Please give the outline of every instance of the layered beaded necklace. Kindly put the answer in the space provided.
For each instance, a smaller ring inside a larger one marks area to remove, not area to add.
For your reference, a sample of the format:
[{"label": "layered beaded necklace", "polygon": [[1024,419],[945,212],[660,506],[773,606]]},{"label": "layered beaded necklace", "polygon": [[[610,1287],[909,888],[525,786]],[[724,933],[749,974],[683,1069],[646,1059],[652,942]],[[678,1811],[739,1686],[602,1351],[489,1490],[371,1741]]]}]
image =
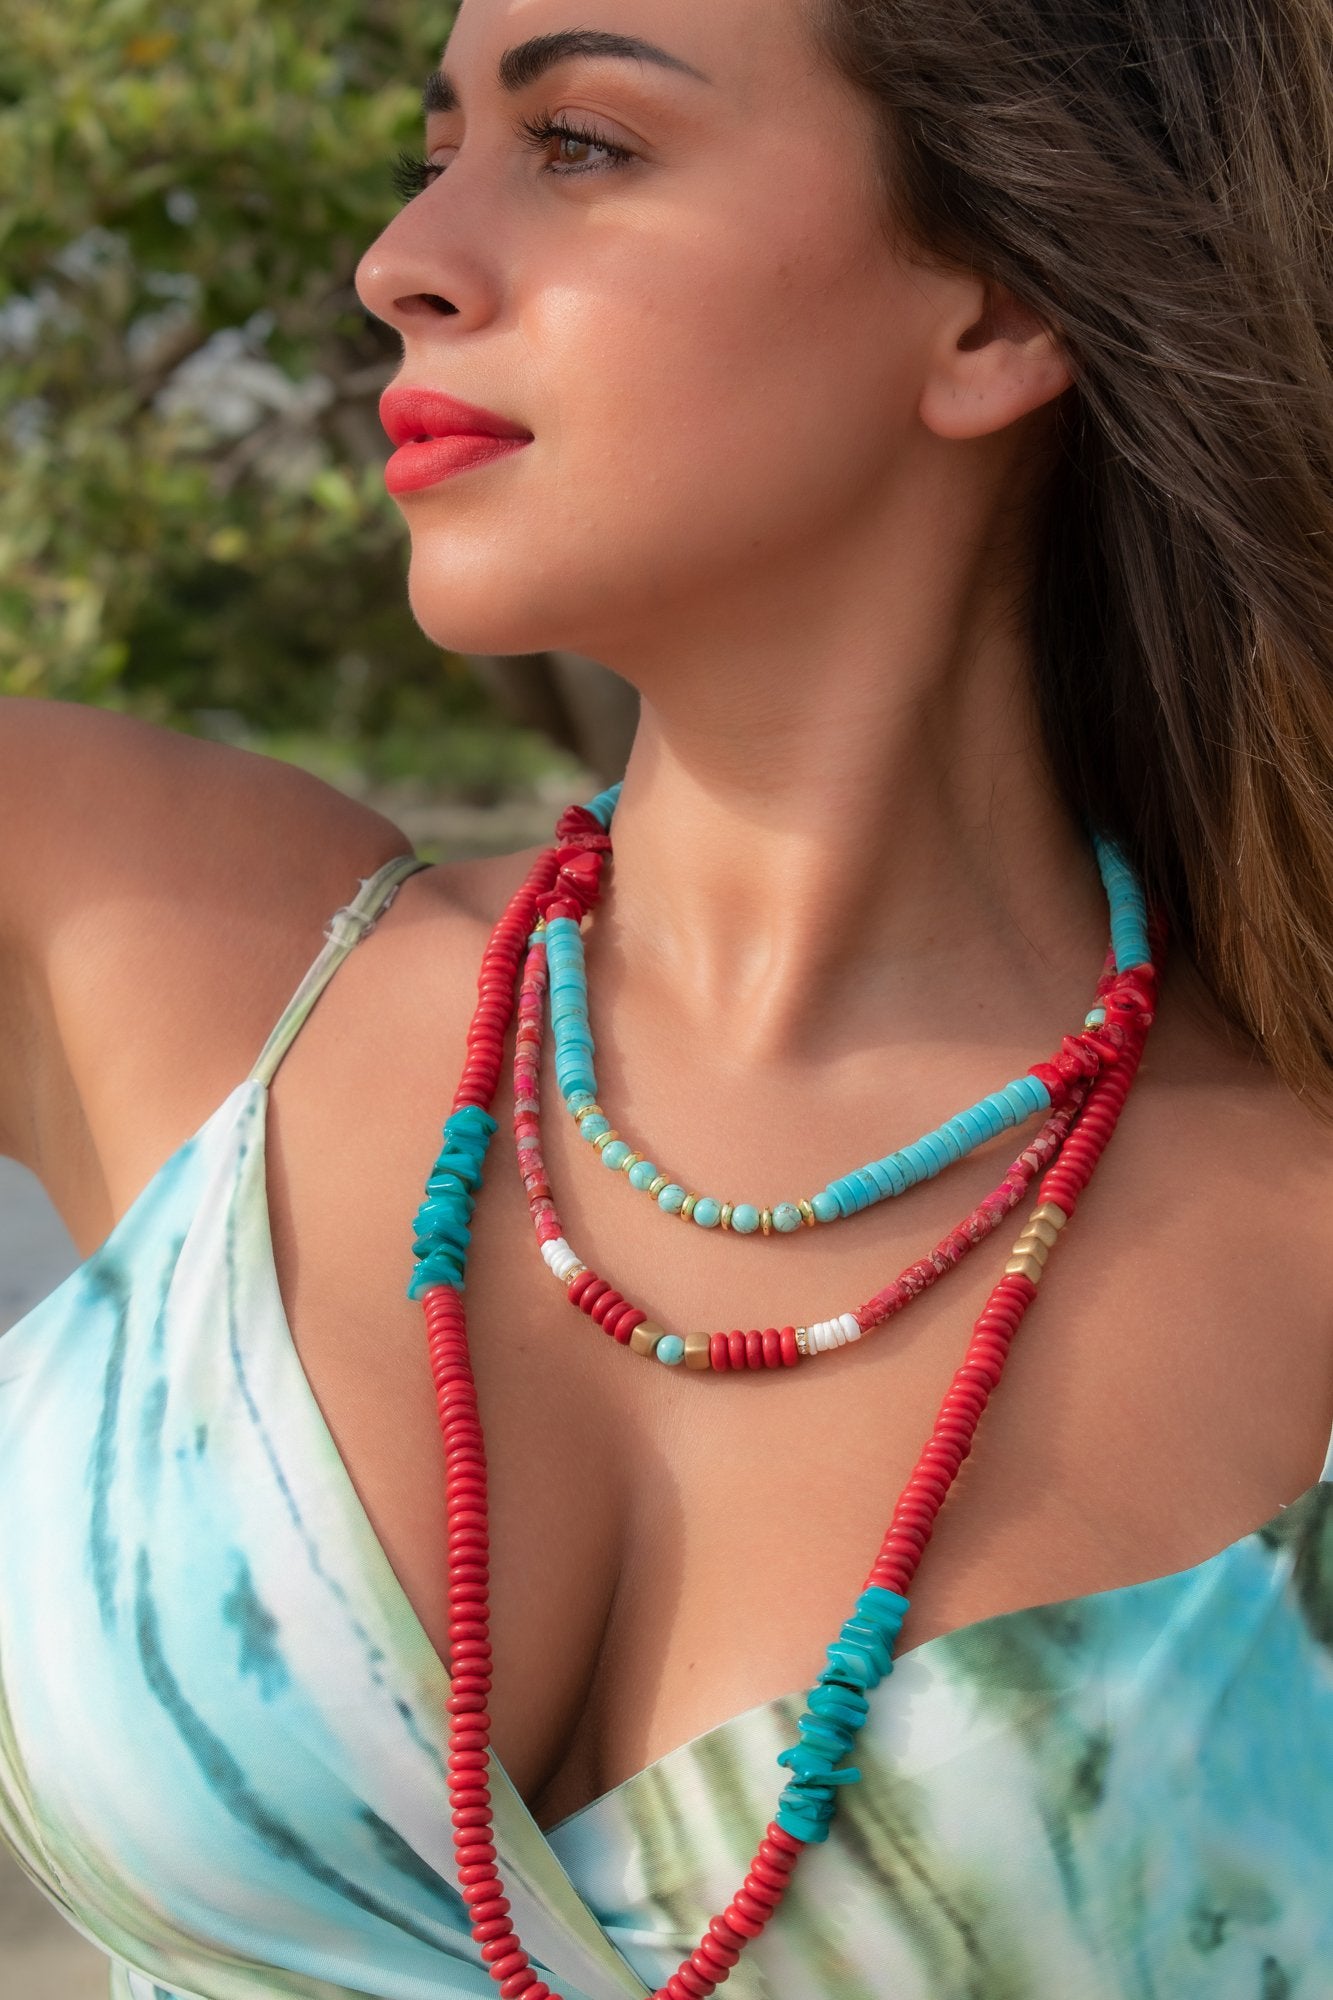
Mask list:
[{"label": "layered beaded necklace", "polygon": [[[790,1774],[741,1888],[652,2000],[706,2000],[773,1916],[804,1847],[826,1840],[840,1790],[860,1777],[844,1760],[868,1715],[870,1692],[890,1673],[911,1579],[1048,1258],[1114,1128],[1144,1051],[1166,941],[1162,923],[1151,927],[1135,874],[1111,841],[1093,836],[1110,910],[1111,947],[1082,1029],[1022,1075],[907,1146],[841,1176],[812,1197],[762,1208],[689,1192],[619,1138],[597,1101],[581,927],[599,900],[619,784],[559,817],[555,845],[543,851],[494,930],[483,956],[464,1069],[417,1220],[410,1296],[422,1300],[445,1453],[450,1669],[448,1777],[457,1868],[472,1935],[503,2000],[549,2000],[553,1990],[537,1975],[513,1927],[497,1864],[488,1776],[490,1729],[489,1541],[485,1450],[468,1350],[463,1295],[472,1213],[496,1119],[491,1114],[521,966],[514,1065],[514,1129],[518,1162],[542,1256],[570,1299],[619,1343],[669,1366],[717,1373],[790,1367],[858,1339],[900,1310],[990,1234],[1040,1174],[1039,1197],[981,1314],[852,1612],[831,1645],[796,1729],[800,1740],[777,1758]],[[931,1250],[861,1306],[808,1325],[670,1333],[580,1260],[563,1235],[541,1153],[539,1078],[548,987],[558,1087],[583,1137],[667,1216],[738,1234],[786,1235],[843,1219],[909,1189],[1025,1119],[1044,1113],[1044,1122],[990,1194]]]}]

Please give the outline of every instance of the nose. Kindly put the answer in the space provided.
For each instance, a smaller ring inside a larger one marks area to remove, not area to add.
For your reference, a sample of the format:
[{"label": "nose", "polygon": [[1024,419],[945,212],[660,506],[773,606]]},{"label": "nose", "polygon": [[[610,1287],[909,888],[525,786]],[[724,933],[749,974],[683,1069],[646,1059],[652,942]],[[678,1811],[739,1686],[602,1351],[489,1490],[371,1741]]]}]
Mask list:
[{"label": "nose", "polygon": [[353,283],[364,309],[399,332],[405,343],[412,337],[428,337],[446,329],[453,335],[488,323],[499,307],[502,290],[494,214],[490,218],[490,250],[481,201],[464,199],[458,165],[448,169],[449,191],[440,182],[412,200],[391,219],[358,261]]}]

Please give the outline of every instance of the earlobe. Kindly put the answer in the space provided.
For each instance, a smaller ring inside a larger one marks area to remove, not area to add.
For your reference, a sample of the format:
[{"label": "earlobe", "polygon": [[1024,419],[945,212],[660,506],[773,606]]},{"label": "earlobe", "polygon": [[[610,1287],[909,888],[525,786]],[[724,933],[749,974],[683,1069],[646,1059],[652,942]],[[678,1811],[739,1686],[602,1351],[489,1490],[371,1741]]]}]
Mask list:
[{"label": "earlobe", "polygon": [[984,279],[979,311],[974,290],[960,325],[942,326],[936,361],[923,388],[919,413],[925,426],[943,438],[982,437],[1003,428],[1060,395],[1074,381],[1068,358],[1057,335],[1002,285]]}]

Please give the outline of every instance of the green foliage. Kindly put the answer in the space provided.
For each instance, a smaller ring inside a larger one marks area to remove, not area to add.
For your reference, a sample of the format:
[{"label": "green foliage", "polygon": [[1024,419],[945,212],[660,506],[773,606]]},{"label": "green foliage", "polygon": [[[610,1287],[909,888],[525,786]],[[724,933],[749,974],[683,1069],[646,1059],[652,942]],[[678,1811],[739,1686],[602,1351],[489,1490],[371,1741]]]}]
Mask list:
[{"label": "green foliage", "polygon": [[389,170],[399,148],[420,146],[420,87],[446,41],[455,5],[378,0],[204,0],[180,8],[145,0],[7,0],[0,56],[0,324],[0,688],[126,705],[187,725],[197,710],[227,710],[276,729],[390,730],[413,693],[480,720],[487,706],[465,671],[421,634],[405,601],[406,530],[381,485],[384,440],[375,404],[402,356],[397,336],[364,314],[351,284],[357,261],[394,210]]}]

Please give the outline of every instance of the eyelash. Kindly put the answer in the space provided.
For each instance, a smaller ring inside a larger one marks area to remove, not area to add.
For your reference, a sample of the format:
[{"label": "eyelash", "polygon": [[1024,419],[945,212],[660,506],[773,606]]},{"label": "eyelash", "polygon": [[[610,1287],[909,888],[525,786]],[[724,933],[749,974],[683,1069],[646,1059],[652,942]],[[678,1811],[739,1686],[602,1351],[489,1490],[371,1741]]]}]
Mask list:
[{"label": "eyelash", "polygon": [[[534,118],[521,120],[519,128],[523,145],[534,151],[540,151],[553,139],[567,139],[590,146],[607,155],[612,167],[619,167],[635,157],[629,150],[602,139],[596,134],[552,118],[544,113]],[[446,168],[403,151],[391,169],[391,179],[397,195],[405,204],[432,184]],[[587,165],[566,163],[562,169],[556,168],[557,178],[600,170]]]}]

